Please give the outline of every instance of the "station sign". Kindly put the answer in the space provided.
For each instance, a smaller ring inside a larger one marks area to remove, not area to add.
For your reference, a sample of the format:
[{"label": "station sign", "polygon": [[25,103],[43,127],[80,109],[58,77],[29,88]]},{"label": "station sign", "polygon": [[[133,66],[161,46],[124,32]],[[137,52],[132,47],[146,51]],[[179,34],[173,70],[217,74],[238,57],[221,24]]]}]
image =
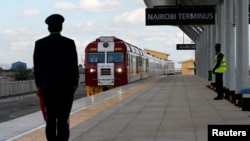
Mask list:
[{"label": "station sign", "polygon": [[177,50],[196,50],[196,44],[177,44],[176,47]]},{"label": "station sign", "polygon": [[188,6],[182,7],[170,6],[151,8],[146,8],[146,17],[145,15],[146,20],[146,24],[147,26],[154,25],[198,25],[202,24],[203,25],[211,24],[215,24],[215,7],[214,5],[210,6]]}]

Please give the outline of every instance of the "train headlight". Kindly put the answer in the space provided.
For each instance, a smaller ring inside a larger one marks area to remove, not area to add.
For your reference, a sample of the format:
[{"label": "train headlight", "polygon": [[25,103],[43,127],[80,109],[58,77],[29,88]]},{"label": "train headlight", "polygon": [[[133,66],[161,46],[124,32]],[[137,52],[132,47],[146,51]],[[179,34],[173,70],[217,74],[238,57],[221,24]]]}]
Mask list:
[{"label": "train headlight", "polygon": [[122,68],[118,68],[117,71],[119,73],[123,72],[122,71]]},{"label": "train headlight", "polygon": [[96,71],[95,69],[91,68],[90,71],[90,73],[92,73]]}]

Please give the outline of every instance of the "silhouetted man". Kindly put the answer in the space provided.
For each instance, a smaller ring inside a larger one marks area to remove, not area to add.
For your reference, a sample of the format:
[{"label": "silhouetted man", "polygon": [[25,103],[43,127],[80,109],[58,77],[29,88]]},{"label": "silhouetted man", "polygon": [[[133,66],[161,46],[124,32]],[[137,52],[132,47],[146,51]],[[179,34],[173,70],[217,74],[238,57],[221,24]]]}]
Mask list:
[{"label": "silhouetted man", "polygon": [[74,97],[74,93],[78,85],[78,81],[79,77],[77,55],[76,48],[75,44],[73,40],[63,36],[59,33],[62,31],[62,24],[64,21],[64,17],[58,14],[53,14],[46,19],[45,22],[48,26],[48,28],[50,35],[36,41],[35,46],[33,57],[34,69],[35,81],[37,88],[41,90],[42,96],[44,98],[44,102],[46,110],[46,136],[48,141],[68,141],[70,135],[69,126],[69,119]]}]

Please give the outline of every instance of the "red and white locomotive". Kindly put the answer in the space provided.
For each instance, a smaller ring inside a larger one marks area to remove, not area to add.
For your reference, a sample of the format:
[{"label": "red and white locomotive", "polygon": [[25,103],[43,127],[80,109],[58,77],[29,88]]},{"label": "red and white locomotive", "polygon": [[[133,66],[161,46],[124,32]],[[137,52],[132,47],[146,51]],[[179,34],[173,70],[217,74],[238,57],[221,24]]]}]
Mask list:
[{"label": "red and white locomotive", "polygon": [[147,77],[158,74],[167,74],[167,61],[157,58],[145,53],[143,50],[135,46],[115,37],[111,36],[107,36],[103,37],[100,37],[95,40],[87,45],[85,49],[85,81],[87,96],[89,96],[99,92],[113,88],[119,86],[124,85],[137,80],[140,80]]}]

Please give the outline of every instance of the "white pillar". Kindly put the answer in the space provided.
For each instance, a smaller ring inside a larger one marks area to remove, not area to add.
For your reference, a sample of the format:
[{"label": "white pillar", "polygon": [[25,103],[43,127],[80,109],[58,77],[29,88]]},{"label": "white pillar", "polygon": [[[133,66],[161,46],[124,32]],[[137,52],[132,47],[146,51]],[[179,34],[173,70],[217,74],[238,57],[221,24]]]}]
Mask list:
[{"label": "white pillar", "polygon": [[[210,35],[211,37],[209,38],[211,38],[210,42],[211,40],[209,48],[210,56],[210,68],[209,66],[210,70],[211,71],[212,71],[214,64],[214,58],[215,52],[214,47],[216,39],[216,26],[214,25],[209,25],[211,26],[211,30],[210,33],[211,31]],[[210,81],[215,82],[215,78],[212,74],[212,80]]]},{"label": "white pillar", "polygon": [[234,6],[234,0],[225,0],[224,3],[224,25],[225,43],[224,41],[225,49],[225,56],[227,63],[227,70],[225,73],[225,81],[224,83],[225,87],[229,89],[230,90],[235,90],[235,31],[234,14],[234,10],[233,12]]},{"label": "white pillar", "polygon": [[[222,15],[221,17],[222,13],[222,9],[221,11],[222,8],[221,3],[219,3],[216,8],[216,22],[217,20],[216,25],[216,39],[215,43],[221,43],[221,21]],[[214,48],[215,44],[213,46],[214,51],[215,49]]]},{"label": "white pillar", "polygon": [[201,55],[200,51],[201,43],[200,36],[198,36],[196,40],[196,47],[195,54],[196,68],[196,74],[201,77],[201,66],[200,53]]},{"label": "white pillar", "polygon": [[204,79],[205,77],[207,81],[208,80],[208,76],[209,66],[208,68],[209,64],[209,50],[208,52],[209,46],[209,29],[207,25],[204,29],[204,60],[205,58],[204,62],[204,66],[205,64],[204,69]]},{"label": "white pillar", "polygon": [[235,1],[236,9],[236,93],[240,93],[241,90],[249,87],[249,43],[248,38],[249,40],[248,29],[248,11],[249,1],[247,0],[237,0],[239,1]]}]

